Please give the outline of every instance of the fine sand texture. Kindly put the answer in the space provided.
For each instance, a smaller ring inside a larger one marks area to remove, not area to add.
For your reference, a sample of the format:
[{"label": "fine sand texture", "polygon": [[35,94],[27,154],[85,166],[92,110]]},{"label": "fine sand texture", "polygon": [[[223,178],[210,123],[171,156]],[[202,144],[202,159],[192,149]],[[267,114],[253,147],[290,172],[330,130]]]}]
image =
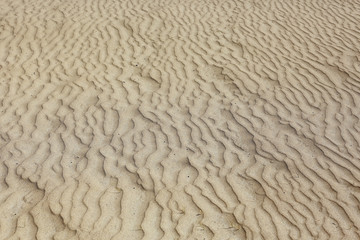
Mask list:
[{"label": "fine sand texture", "polygon": [[353,0],[0,0],[0,240],[176,240],[291,240],[360,240],[360,1]]}]

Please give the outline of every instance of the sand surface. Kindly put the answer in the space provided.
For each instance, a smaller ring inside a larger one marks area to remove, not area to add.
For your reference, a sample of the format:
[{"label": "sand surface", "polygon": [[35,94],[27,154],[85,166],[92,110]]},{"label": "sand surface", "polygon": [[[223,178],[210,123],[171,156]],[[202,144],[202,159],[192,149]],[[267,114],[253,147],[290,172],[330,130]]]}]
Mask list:
[{"label": "sand surface", "polygon": [[0,0],[0,240],[127,240],[146,239],[181,240],[314,239],[360,239],[360,2],[354,0],[110,0]]}]

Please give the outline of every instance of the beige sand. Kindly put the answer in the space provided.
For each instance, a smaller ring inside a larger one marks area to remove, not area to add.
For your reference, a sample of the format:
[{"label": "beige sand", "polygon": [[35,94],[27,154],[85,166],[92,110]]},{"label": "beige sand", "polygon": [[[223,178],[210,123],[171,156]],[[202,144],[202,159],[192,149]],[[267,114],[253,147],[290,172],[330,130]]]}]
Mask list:
[{"label": "beige sand", "polygon": [[36,239],[74,240],[197,239],[201,240],[286,239],[360,239],[360,8],[360,2],[352,0],[89,0],[0,0],[0,240]]}]

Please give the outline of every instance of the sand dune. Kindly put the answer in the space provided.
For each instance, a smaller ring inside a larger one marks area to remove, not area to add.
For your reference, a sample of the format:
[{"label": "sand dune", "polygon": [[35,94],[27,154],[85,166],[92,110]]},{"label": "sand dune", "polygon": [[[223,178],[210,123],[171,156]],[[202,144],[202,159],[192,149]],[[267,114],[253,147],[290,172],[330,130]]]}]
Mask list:
[{"label": "sand dune", "polygon": [[235,240],[255,239],[360,239],[360,2],[345,0],[326,1],[314,0],[293,1],[271,0],[130,0],[76,0],[1,0],[0,8],[0,240],[35,239],[75,240],[196,239]]}]

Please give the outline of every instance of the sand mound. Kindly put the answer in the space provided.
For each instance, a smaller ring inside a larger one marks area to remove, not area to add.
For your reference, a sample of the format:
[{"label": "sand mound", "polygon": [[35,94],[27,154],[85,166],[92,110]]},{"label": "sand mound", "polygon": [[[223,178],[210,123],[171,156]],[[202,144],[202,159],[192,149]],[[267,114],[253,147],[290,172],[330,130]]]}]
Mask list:
[{"label": "sand mound", "polygon": [[0,240],[35,239],[75,240],[196,239],[234,240],[255,239],[360,239],[360,27],[360,2],[344,0],[326,1],[314,0],[294,1],[272,0],[118,0],[75,0],[1,0],[0,5]]}]

